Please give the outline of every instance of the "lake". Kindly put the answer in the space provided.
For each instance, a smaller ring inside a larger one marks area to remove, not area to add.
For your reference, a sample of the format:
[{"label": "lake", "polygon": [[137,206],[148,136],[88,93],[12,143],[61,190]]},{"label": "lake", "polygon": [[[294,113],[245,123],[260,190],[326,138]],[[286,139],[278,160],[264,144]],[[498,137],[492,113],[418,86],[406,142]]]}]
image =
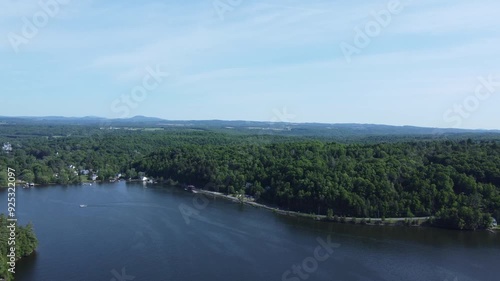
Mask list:
[{"label": "lake", "polygon": [[[93,281],[212,280],[222,281],[291,280],[441,280],[497,280],[500,257],[500,235],[487,232],[464,232],[433,228],[370,226],[328,223],[278,215],[268,211],[227,201],[189,193],[179,188],[120,182],[87,186],[55,186],[26,189],[17,188],[17,215],[22,225],[32,220],[40,243],[36,254],[17,262],[15,280],[26,281]],[[7,190],[1,190],[2,213],[7,211]],[[81,209],[80,204],[88,205]]]}]

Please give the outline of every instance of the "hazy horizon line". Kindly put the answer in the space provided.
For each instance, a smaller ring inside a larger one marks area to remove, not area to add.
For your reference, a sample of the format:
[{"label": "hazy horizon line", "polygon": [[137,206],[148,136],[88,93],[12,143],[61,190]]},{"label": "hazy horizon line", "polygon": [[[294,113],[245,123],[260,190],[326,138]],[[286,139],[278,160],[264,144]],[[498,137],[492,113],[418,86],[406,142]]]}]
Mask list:
[{"label": "hazy horizon line", "polygon": [[367,123],[345,122],[330,123],[326,122],[312,121],[299,122],[281,121],[257,120],[233,119],[166,119],[161,117],[140,115],[136,115],[131,117],[119,118],[114,118],[91,115],[79,116],[48,115],[28,116],[30,115],[20,115],[16,116],[12,115],[8,116],[0,115],[0,118],[23,118],[27,119],[34,118],[56,118],[77,119],[92,118],[110,120],[128,120],[136,118],[141,118],[158,119],[162,121],[188,122],[195,121],[209,121],[232,122],[246,122],[269,123],[296,124],[313,124],[336,125],[370,125],[379,126],[402,127],[411,127],[418,128],[450,130],[471,131],[491,131],[493,132],[500,131],[500,129],[470,128],[437,127],[432,127],[413,125],[407,124],[403,125],[399,125],[383,123]]}]

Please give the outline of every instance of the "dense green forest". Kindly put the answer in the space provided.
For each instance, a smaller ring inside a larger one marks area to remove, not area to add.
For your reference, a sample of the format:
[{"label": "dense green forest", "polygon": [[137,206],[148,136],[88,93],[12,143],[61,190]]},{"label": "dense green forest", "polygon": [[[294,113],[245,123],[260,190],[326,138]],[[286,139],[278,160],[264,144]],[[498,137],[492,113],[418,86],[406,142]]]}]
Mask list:
[{"label": "dense green forest", "polygon": [[[100,180],[109,180],[120,174],[124,178],[136,178],[142,175],[188,184],[229,193],[244,192],[265,203],[296,211],[325,214],[330,213],[340,216],[371,217],[395,217],[436,216],[435,224],[462,229],[475,229],[488,227],[492,218],[500,219],[500,136],[488,134],[465,134],[445,138],[432,136],[374,136],[362,139],[345,136],[340,139],[309,136],[292,136],[270,133],[258,134],[229,133],[221,130],[157,128],[103,128],[88,126],[54,126],[44,128],[12,126],[0,133],[0,145],[8,143],[13,149],[0,153],[0,169],[15,168],[18,172],[18,179],[28,182],[70,184],[89,180],[93,174]],[[5,173],[0,173],[0,185],[5,185]]]},{"label": "dense green forest", "polygon": [[[30,255],[36,248],[38,244],[38,241],[34,233],[32,224],[29,224],[25,226],[16,226],[15,238],[16,257],[19,258]],[[9,239],[10,231],[8,227],[7,227],[10,223],[4,214],[0,214],[0,278],[4,278],[5,280],[9,281],[14,279],[12,273],[8,271],[9,267],[8,263],[7,256],[10,251],[9,248],[15,245],[9,245]]]},{"label": "dense green forest", "polygon": [[170,178],[176,181],[193,183],[202,186],[208,183],[210,188],[233,194],[241,190],[266,202],[293,210],[326,214],[328,209],[341,216],[370,217],[405,217],[437,215],[439,223],[462,229],[474,229],[488,227],[492,215],[498,219],[500,215],[500,146],[498,142],[477,142],[465,141],[418,142],[364,145],[306,141],[264,145],[202,146],[190,145],[165,149],[151,154],[133,165],[136,170],[147,171],[150,176]]}]

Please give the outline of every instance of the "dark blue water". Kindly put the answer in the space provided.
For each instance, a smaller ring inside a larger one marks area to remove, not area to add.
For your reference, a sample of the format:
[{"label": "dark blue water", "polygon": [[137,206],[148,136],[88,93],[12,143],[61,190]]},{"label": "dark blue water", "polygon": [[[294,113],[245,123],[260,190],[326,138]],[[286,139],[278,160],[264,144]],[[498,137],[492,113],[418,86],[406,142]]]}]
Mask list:
[{"label": "dark blue water", "polygon": [[[196,280],[238,281],[273,280],[451,280],[498,280],[496,271],[500,262],[500,235],[484,232],[462,232],[430,228],[384,227],[325,223],[280,216],[271,212],[218,199],[197,197],[178,188],[149,186],[145,189],[142,184],[129,184],[121,183],[88,186],[57,186],[28,189],[17,189],[17,214],[22,224],[32,221],[40,243],[35,255],[17,262],[16,280],[45,281],[86,281],[103,280],[107,281]],[[4,213],[7,205],[6,192],[2,189],[0,196]],[[327,250],[323,246],[329,238],[331,243]],[[80,208],[79,204],[88,204],[87,208]]]}]

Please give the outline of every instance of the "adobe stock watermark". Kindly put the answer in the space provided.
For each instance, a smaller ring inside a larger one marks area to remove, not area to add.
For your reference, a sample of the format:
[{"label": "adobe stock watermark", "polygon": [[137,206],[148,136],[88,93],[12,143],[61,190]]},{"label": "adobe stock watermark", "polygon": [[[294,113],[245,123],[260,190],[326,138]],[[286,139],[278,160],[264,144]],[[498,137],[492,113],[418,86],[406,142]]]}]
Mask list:
[{"label": "adobe stock watermark", "polygon": [[135,280],[135,276],[129,275],[126,273],[126,269],[122,267],[121,272],[119,272],[114,269],[111,272],[111,273],[114,277],[109,280],[111,281],[130,281]]},{"label": "adobe stock watermark", "polygon": [[444,112],[443,117],[444,121],[448,123],[453,123],[453,127],[457,128],[462,126],[464,119],[468,118],[475,112],[480,108],[481,103],[489,99],[497,90],[500,86],[500,76],[497,76],[495,81],[494,76],[490,74],[487,78],[483,77],[478,77],[479,82],[476,87],[473,94],[466,97],[461,103],[455,104],[449,109]]},{"label": "adobe stock watermark", "polygon": [[214,0],[212,3],[214,9],[219,18],[222,22],[225,18],[224,14],[225,15],[227,12],[231,12],[233,11],[242,4],[243,0]]},{"label": "adobe stock watermark", "polygon": [[193,207],[190,206],[186,204],[182,203],[178,207],[185,222],[188,226],[191,222],[191,218],[201,218],[200,211],[206,208],[210,202],[206,195],[198,193],[193,197],[192,201]]},{"label": "adobe stock watermark", "polygon": [[288,112],[288,111],[287,107],[283,107],[281,110],[277,109],[276,108],[272,110],[273,112],[273,116],[271,119],[271,123],[277,122],[288,123],[292,122],[295,118],[296,116],[293,114]]},{"label": "adobe stock watermark", "polygon": [[285,271],[282,275],[282,281],[296,281],[307,280],[310,276],[312,274],[318,270],[320,263],[326,261],[334,253],[334,249],[340,247],[340,244],[332,243],[330,234],[326,241],[319,237],[316,239],[319,244],[313,251],[313,255],[305,258],[302,261],[299,265],[293,265],[290,269]]},{"label": "adobe stock watermark", "polygon": [[262,145],[271,144],[272,142],[272,136],[276,135],[276,131],[289,131],[292,129],[289,123],[293,122],[297,116],[294,114],[289,112],[286,106],[285,106],[280,109],[278,108],[272,108],[272,117],[266,122],[269,122],[267,127],[263,127],[259,129],[257,135],[256,144]]},{"label": "adobe stock watermark", "polygon": [[[200,212],[208,206],[210,202],[208,196],[203,193],[197,192],[192,200],[192,206],[182,203],[180,204],[178,208],[186,224],[189,225],[191,222],[191,218],[196,218],[200,219],[201,217]],[[218,189],[216,185],[212,183],[208,183],[204,188],[204,190],[208,190],[213,189],[217,191]]]},{"label": "adobe stock watermark", "polygon": [[130,94],[125,94],[118,98],[114,100],[111,104],[111,109],[113,113],[119,114],[119,118],[125,118],[130,116],[132,110],[138,107],[141,102],[145,101],[150,93],[158,88],[164,81],[164,79],[170,76],[170,74],[166,72],[160,71],[160,65],[156,65],[156,69],[152,69],[150,66],[146,67],[147,74],[143,77],[141,85],[137,85],[131,90]]},{"label": "adobe stock watermark", "polygon": [[274,131],[274,130],[281,131],[291,130],[291,127],[289,123],[291,123],[294,119],[295,121],[296,115],[294,114],[289,112],[286,106],[281,109],[282,110],[276,109],[278,108],[273,109],[273,116],[270,121],[270,129]]},{"label": "adobe stock watermark", "polygon": [[378,12],[372,11],[371,14],[372,19],[364,24],[362,27],[356,26],[354,29],[353,43],[348,43],[344,41],[339,44],[340,48],[347,62],[350,63],[354,55],[359,55],[362,51],[364,49],[369,46],[373,38],[378,37],[382,32],[386,28],[392,23],[394,17],[400,14],[412,0],[408,0],[404,3],[400,0],[392,0],[387,3],[386,7]]},{"label": "adobe stock watermark", "polygon": [[39,0],[38,3],[39,8],[30,18],[22,17],[21,20],[23,24],[21,29],[19,33],[13,32],[9,32],[7,36],[11,46],[15,53],[17,53],[20,51],[19,47],[24,44],[25,45],[27,44],[34,38],[39,34],[40,30],[48,25],[51,19],[55,18],[60,12],[62,7],[69,4],[72,0]]}]

